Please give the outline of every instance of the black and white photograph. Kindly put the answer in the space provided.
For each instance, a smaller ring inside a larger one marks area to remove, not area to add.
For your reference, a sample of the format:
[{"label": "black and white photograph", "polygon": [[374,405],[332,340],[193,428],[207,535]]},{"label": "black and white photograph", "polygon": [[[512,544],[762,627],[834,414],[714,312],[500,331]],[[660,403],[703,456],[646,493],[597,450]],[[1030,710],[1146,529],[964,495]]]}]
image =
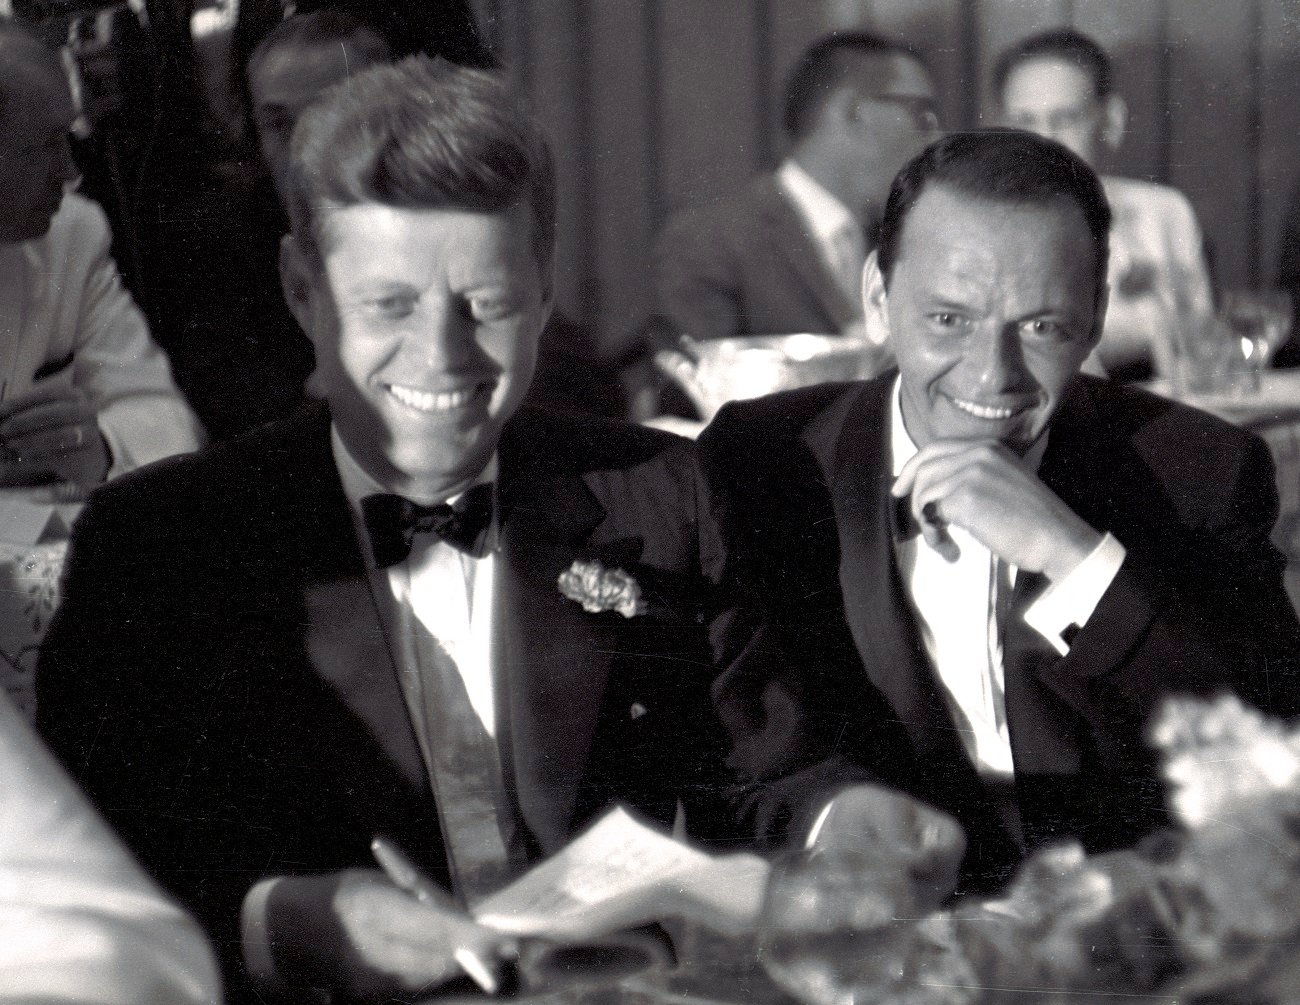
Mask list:
[{"label": "black and white photograph", "polygon": [[471,1005],[496,999],[530,1005],[1291,1005],[1300,1002],[1300,136],[1300,0],[0,0],[0,1005]]}]

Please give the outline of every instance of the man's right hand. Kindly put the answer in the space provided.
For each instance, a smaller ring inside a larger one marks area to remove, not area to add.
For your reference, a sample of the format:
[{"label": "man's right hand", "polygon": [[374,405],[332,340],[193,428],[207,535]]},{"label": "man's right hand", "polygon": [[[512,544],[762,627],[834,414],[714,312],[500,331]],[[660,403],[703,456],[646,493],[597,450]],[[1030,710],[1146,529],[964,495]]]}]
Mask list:
[{"label": "man's right hand", "polygon": [[506,940],[500,933],[480,926],[459,910],[420,900],[394,886],[380,871],[358,869],[317,876],[281,878],[272,894],[268,920],[277,963],[292,984],[301,981],[355,998],[372,999],[399,992],[408,995],[432,989],[464,974],[452,955],[458,948],[468,949],[484,960],[500,959]]},{"label": "man's right hand", "polygon": [[929,545],[954,560],[955,546],[942,528],[950,523],[965,529],[995,555],[1027,572],[1041,572],[1053,583],[1061,581],[1095,549],[1104,536],[1089,525],[1048,488],[1022,458],[1000,442],[939,440],[925,446],[905,464],[890,492],[897,498],[910,497],[913,515]]}]

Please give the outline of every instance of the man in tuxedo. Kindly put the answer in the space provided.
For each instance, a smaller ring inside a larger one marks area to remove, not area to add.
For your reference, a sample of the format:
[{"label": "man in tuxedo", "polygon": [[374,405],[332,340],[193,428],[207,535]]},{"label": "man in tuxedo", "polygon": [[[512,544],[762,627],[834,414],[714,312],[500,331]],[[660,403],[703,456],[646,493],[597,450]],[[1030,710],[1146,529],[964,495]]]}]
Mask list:
[{"label": "man in tuxedo", "polygon": [[[497,888],[616,800],[703,838],[734,836],[725,813],[700,592],[686,579],[649,571],[682,567],[695,547],[689,526],[644,540],[634,529],[657,523],[636,472],[679,440],[641,427],[520,410],[553,294],[554,177],[544,138],[494,75],[415,56],[354,77],[307,110],[293,137],[290,218],[281,264],[286,300],[316,348],[324,404],[240,439],[126,479],[94,497],[76,528],[63,605],[45,643],[39,673],[38,724],[56,751],[150,869],[210,927],[235,997],[247,991],[239,965],[241,937],[249,968],[275,985],[318,987],[353,997],[408,996],[454,976],[453,950],[467,948],[490,961],[499,940],[459,911],[414,898],[368,867],[371,838],[385,834],[465,904]],[[592,614],[560,591],[556,580],[579,558],[629,572],[640,594]]]},{"label": "man in tuxedo", "polygon": [[657,243],[654,271],[656,314],[671,332],[699,339],[799,332],[837,333],[862,320],[857,288],[863,262],[890,183],[901,166],[933,138],[937,128],[932,85],[926,67],[915,51],[903,44],[859,31],[833,34],[810,47],[791,74],[786,90],[784,123],[792,145],[790,154],[776,172],[762,175],[742,191],[712,205],[687,209],[671,220]]},{"label": "man in tuxedo", "polygon": [[1270,712],[1296,712],[1299,627],[1281,585],[1283,561],[1268,539],[1277,508],[1270,458],[1259,439],[1192,408],[1078,373],[1103,328],[1109,211],[1098,178],[1078,157],[1053,142],[1015,131],[958,134],[933,144],[898,175],[885,211],[880,244],[864,271],[864,310],[892,344],[899,368],[872,381],[813,387],[726,406],[697,442],[707,501],[728,558],[726,577],[746,588],[768,627],[719,679],[716,695],[730,722],[751,721],[761,745],[737,748],[738,764],[759,780],[770,765],[843,757],[956,816],[969,833],[962,888],[993,888],[1029,848],[1072,836],[1094,852],[1129,844],[1166,820],[1161,786],[1144,733],[1164,694],[1234,688]]}]

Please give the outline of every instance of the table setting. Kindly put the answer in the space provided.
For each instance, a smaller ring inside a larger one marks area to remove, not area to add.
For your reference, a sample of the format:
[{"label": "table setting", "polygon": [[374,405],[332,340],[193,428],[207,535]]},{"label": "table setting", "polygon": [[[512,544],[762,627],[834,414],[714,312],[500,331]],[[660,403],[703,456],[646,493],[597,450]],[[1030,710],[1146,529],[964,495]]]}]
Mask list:
[{"label": "table setting", "polygon": [[[1050,844],[1033,851],[1003,889],[993,896],[953,897],[966,838],[956,820],[904,794],[869,784],[848,789],[829,805],[804,847],[777,857],[764,877],[757,910],[742,928],[723,931],[703,918],[666,917],[660,921],[672,947],[668,953],[650,954],[629,972],[574,956],[569,974],[552,954],[546,980],[528,982],[514,1000],[539,1005],[614,1003],[621,1005],[1007,1005],[1035,1002],[1098,1005],[1120,999],[1151,1005],[1288,1005],[1300,999],[1300,964],[1292,948],[1300,937],[1300,729],[1269,718],[1229,695],[1214,699],[1182,698],[1167,701],[1152,730],[1175,826],[1120,851],[1089,855],[1076,840]],[[483,997],[443,997],[427,1000],[461,1005]]]}]

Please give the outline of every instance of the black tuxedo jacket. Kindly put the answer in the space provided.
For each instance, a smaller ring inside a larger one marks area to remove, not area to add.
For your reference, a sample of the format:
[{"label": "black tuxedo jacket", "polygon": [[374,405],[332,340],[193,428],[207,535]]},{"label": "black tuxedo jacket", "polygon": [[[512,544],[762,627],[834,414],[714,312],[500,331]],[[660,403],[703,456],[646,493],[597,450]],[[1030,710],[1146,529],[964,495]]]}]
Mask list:
[{"label": "black tuxedo jacket", "polygon": [[[750,773],[819,756],[843,757],[959,816],[970,837],[965,880],[970,890],[999,883],[1022,850],[1055,838],[1077,837],[1092,851],[1126,845],[1165,820],[1164,799],[1145,733],[1163,695],[1233,688],[1266,709],[1290,716],[1300,708],[1297,672],[1300,630],[1281,583],[1282,558],[1268,540],[1277,509],[1270,457],[1262,441],[1212,417],[1139,391],[1081,376],[1054,420],[1039,477],[1096,529],[1112,532],[1128,551],[1122,568],[1064,659],[1016,617],[1004,647],[1007,712],[1015,765],[1020,826],[1011,833],[962,749],[918,634],[894,558],[888,437],[892,373],[871,382],[816,387],[725,406],[697,443],[716,552],[726,557],[722,576],[748,597],[761,625],[735,653],[715,689],[727,718],[761,726],[765,711],[756,697],[773,682],[796,698],[802,717],[793,727],[760,729],[770,746],[748,752]],[[1012,609],[1022,609],[1045,585],[1042,576],[1021,574]]]},{"label": "black tuxedo jacket", "polygon": [[774,175],[765,174],[739,192],[711,206],[685,210],[672,219],[657,242],[654,263],[656,312],[670,321],[674,331],[699,339],[801,332],[837,333],[859,318],[859,309],[827,268],[796,207],[788,200]]},{"label": "black tuxedo jacket", "polygon": [[[437,812],[396,677],[397,662],[384,633],[331,454],[326,411],[317,407],[234,442],[158,465],[105,487],[90,502],[75,530],[63,604],[47,638],[39,670],[39,727],[47,741],[148,868],[206,923],[238,984],[238,910],[244,893],[262,876],[372,866],[367,845],[378,832],[396,838],[430,874],[447,878]],[[691,831],[703,838],[736,836],[724,822],[722,760],[709,703],[709,667],[696,588],[684,579],[649,570],[682,567],[695,546],[689,525],[647,541],[622,529],[655,525],[654,500],[634,472],[677,440],[636,426],[526,412],[509,422],[498,449],[501,538],[496,577],[496,660],[503,674],[498,721],[509,724],[504,762],[534,854],[549,853],[614,799],[670,824],[680,799]],[[556,577],[576,558],[597,558],[632,572],[645,591],[650,611],[628,620],[613,612],[589,614],[557,592]]]}]

